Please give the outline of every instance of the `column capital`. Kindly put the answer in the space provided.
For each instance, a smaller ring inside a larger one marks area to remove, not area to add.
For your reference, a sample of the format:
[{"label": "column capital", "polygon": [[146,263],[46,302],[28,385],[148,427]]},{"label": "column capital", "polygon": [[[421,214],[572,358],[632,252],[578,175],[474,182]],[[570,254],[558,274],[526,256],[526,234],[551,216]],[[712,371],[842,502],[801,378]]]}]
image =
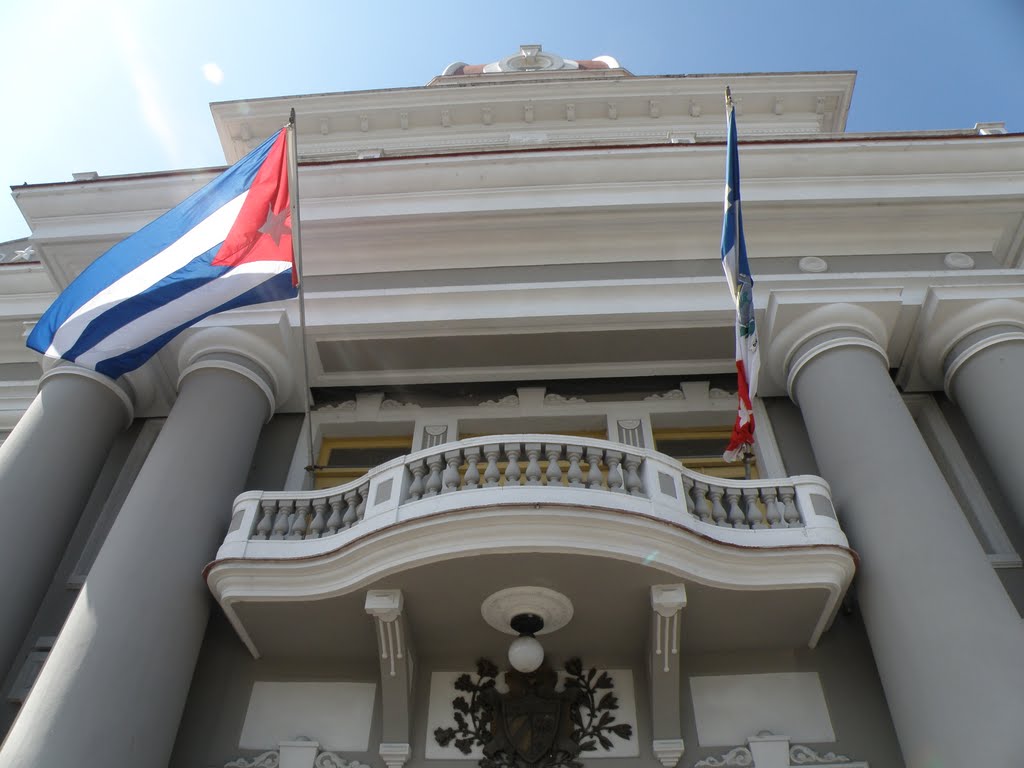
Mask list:
[{"label": "column capital", "polygon": [[[995,343],[1015,340],[1011,335],[1017,331],[1024,332],[1024,287],[1013,285],[978,285],[958,287],[934,287],[929,289],[924,299],[897,381],[904,391],[932,391],[940,389],[950,392],[952,362],[952,374],[974,354]],[[992,335],[1011,334],[972,349],[963,359],[959,359],[966,350],[961,343],[969,337],[975,337],[981,331]]]},{"label": "column capital", "polygon": [[46,382],[57,377],[76,376],[96,382],[111,391],[123,406],[125,419],[124,428],[126,429],[132,424],[135,414],[135,394],[129,383],[122,379],[115,380],[93,370],[72,363],[62,362],[49,369],[40,377],[39,385],[41,391]]},{"label": "column capital", "polygon": [[231,371],[251,381],[262,391],[268,402],[268,420],[282,403],[287,400],[294,386],[294,378],[288,359],[276,345],[259,335],[241,329],[229,327],[200,328],[180,345],[177,358],[179,373],[176,386],[180,389],[184,378],[198,370],[214,368]]},{"label": "column capital", "polygon": [[777,290],[770,294],[765,313],[764,333],[762,337],[762,374],[757,393],[763,396],[787,394],[793,398],[793,384],[801,368],[817,355],[840,346],[864,346],[876,351],[888,364],[888,349],[903,309],[903,302],[900,288],[878,288],[866,290],[830,289],[820,290]]},{"label": "column capital", "polygon": [[943,388],[950,400],[955,400],[953,392],[953,381],[963,365],[980,352],[995,345],[1013,342],[1024,342],[1024,324],[1016,324],[1007,322],[990,325],[965,333],[954,342],[943,359]]},{"label": "column capital", "polygon": [[873,338],[857,329],[851,328],[824,330],[806,339],[792,351],[786,362],[786,392],[793,401],[797,402],[795,387],[797,379],[805,365],[821,354],[837,348],[860,347],[866,348],[877,353],[885,367],[888,368],[888,357],[884,348]]}]

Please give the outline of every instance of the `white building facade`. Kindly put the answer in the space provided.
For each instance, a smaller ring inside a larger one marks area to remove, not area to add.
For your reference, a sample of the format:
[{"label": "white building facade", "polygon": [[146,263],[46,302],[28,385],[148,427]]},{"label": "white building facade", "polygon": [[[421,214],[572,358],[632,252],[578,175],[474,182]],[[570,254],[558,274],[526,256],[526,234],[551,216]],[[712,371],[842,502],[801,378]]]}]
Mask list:
[{"label": "white building facade", "polygon": [[[205,169],[16,187],[14,195],[33,232],[0,260],[0,480],[6,536],[0,538],[0,671],[5,678],[2,766],[377,766],[418,768],[604,766],[1019,766],[1024,749],[1024,568],[1024,489],[1018,487],[1024,435],[1016,389],[1024,374],[1024,139],[995,124],[910,134],[846,134],[855,75],[849,72],[635,77],[610,57],[575,61],[529,46],[486,67],[455,63],[424,87],[212,104],[227,162],[235,162],[297,111],[306,329],[296,301],[216,315],[182,334],[142,368],[116,382],[72,365],[53,366],[23,347],[26,330],[87,263],[217,175]],[[732,306],[718,259],[724,171],[723,89],[730,85],[737,104],[746,224],[762,350],[753,479],[718,460],[736,412]],[[509,674],[509,641],[535,632],[545,655],[539,670]]]}]

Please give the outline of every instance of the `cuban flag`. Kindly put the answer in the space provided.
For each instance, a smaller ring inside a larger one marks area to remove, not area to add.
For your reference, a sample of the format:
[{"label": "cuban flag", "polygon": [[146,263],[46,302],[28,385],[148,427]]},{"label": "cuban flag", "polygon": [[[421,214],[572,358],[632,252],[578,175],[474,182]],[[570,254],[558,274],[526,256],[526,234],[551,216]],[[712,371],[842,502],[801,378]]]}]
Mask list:
[{"label": "cuban flag", "polygon": [[735,332],[735,353],[738,378],[738,412],[731,438],[724,454],[725,461],[737,461],[754,441],[754,422],[751,399],[756,393],[759,368],[759,346],[754,314],[753,293],[753,280],[749,268],[742,221],[737,131],[733,104],[727,88],[727,153],[724,213],[721,244],[721,257],[726,278],[737,308]]},{"label": "cuban flag", "polygon": [[242,306],[295,297],[298,272],[294,269],[288,177],[287,127],[270,138],[221,175],[174,208],[101,255],[59,295],[31,332],[26,345],[50,357],[62,358],[114,378],[138,368],[179,333],[211,314]]}]

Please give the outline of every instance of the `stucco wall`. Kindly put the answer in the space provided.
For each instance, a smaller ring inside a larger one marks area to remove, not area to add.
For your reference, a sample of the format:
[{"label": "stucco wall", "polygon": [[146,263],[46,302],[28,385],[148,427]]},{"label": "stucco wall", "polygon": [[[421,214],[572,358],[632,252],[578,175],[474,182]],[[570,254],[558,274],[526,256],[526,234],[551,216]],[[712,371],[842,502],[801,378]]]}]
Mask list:
[{"label": "stucco wall", "polygon": [[[878,768],[898,768],[904,764],[864,628],[853,605],[852,612],[841,611],[830,630],[824,634],[816,648],[791,651],[760,651],[744,654],[704,654],[684,659],[683,676],[714,675],[736,675],[775,672],[818,672],[836,739],[835,743],[821,744],[822,749],[867,762]],[[722,755],[727,750],[720,747],[700,747],[695,721],[690,703],[684,698],[683,738],[688,747],[681,766],[690,766],[702,757]]]}]

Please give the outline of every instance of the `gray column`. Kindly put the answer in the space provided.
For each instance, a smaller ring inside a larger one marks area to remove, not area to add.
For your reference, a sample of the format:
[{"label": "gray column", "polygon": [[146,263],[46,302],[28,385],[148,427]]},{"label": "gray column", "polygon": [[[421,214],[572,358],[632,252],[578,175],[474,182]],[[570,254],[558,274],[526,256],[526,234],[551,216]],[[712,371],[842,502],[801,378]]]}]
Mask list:
[{"label": "gray column", "polygon": [[213,557],[229,523],[233,498],[242,490],[260,430],[269,413],[268,388],[258,375],[235,361],[222,365],[205,359],[185,372],[175,404],[115,522],[49,658],[0,752],[0,764],[8,768],[37,768],[45,766],[164,768],[169,760],[206,625],[211,601],[201,571]]},{"label": "gray column", "polygon": [[944,362],[946,391],[963,412],[985,457],[995,473],[998,483],[1013,511],[1024,526],[1024,473],[1021,468],[1024,457],[1024,409],[1022,405],[1022,387],[1024,383],[1024,330],[1014,326],[994,326],[968,335],[954,346]]},{"label": "gray column", "polygon": [[0,450],[0,530],[0,590],[0,680],[11,667],[53,577],[117,433],[132,421],[132,404],[126,393],[114,382],[91,371],[71,366],[58,366],[43,376],[38,394]]},{"label": "gray column", "polygon": [[1024,662],[1024,626],[986,558],[890,378],[883,352],[863,337],[822,334],[797,350],[788,369],[790,390],[801,409],[819,467],[830,484],[843,526],[860,557],[857,586],[861,610],[894,722],[908,768],[932,766],[1018,765],[1024,750]]}]

